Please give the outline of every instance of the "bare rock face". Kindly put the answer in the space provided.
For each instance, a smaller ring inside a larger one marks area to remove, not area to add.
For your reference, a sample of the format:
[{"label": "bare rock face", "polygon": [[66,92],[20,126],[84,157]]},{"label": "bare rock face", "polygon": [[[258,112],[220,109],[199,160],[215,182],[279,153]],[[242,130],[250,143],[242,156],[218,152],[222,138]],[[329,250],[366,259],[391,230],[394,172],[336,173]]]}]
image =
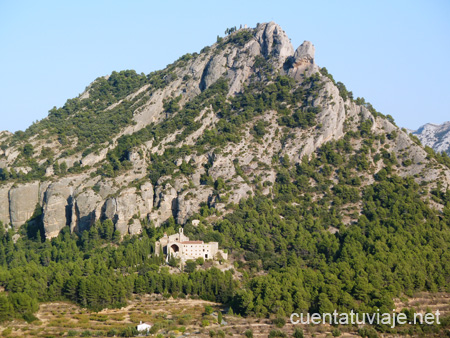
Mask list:
[{"label": "bare rock face", "polygon": [[115,193],[115,189],[112,182],[108,180],[109,181],[101,181],[97,183],[98,188],[98,192],[100,196],[104,199],[105,199],[109,196]]},{"label": "bare rock face", "polygon": [[295,66],[299,66],[302,64],[314,64],[315,47],[312,43],[308,41],[304,41],[297,49],[294,54],[294,64]]},{"label": "bare rock face", "polygon": [[115,228],[123,235],[128,233],[128,227],[129,227],[128,223],[136,213],[137,209],[136,202],[137,197],[135,194],[136,190],[135,188],[131,188],[122,192],[120,196],[116,198],[116,209],[115,214],[113,219],[115,222]]},{"label": "bare rock face", "polygon": [[45,195],[48,188],[51,184],[51,182],[49,181],[43,181],[45,182],[41,182],[39,186],[39,205],[43,206],[44,204]]},{"label": "bare rock face", "polygon": [[34,212],[39,201],[39,182],[32,182],[34,183],[29,183],[13,188],[9,191],[9,204],[11,223],[14,229],[18,229],[22,225],[29,219],[30,219]]},{"label": "bare rock face", "polygon": [[57,237],[62,228],[67,225],[67,218],[66,214],[67,204],[67,200],[62,195],[58,194],[54,194],[49,197],[46,203],[43,220],[44,224],[45,237],[49,239]]},{"label": "bare rock face", "polygon": [[89,154],[83,158],[81,160],[81,165],[83,166],[92,165],[99,162],[105,158],[107,153],[109,149],[108,148],[104,148],[106,149],[102,149],[98,154],[93,153]]},{"label": "bare rock face", "polygon": [[115,221],[115,217],[117,209],[117,205],[116,198],[111,198],[107,199],[103,207],[102,212],[103,218],[113,220],[113,222]]},{"label": "bare rock face", "polygon": [[262,54],[266,57],[272,56],[275,57],[279,66],[283,65],[287,58],[293,55],[294,51],[291,43],[290,42],[289,38],[279,25],[273,22],[268,22],[270,23],[260,25],[257,29],[256,38],[261,46],[261,50]]},{"label": "bare rock face", "polygon": [[129,228],[128,230],[130,235],[137,235],[141,233],[142,233],[142,227],[140,222],[141,221],[137,219],[133,219],[131,225],[130,223]]},{"label": "bare rock face", "polygon": [[319,67],[315,64],[314,60],[315,52],[315,48],[313,44],[308,41],[304,41],[297,49],[291,59],[291,67],[288,71],[288,74],[298,81],[301,81],[303,75],[310,76],[315,72],[319,71]]},{"label": "bare rock face", "polygon": [[429,123],[422,126],[417,130],[411,133],[419,138],[423,145],[430,147],[437,152],[446,152],[450,155],[450,122],[446,122],[440,125],[434,124]]},{"label": "bare rock face", "polygon": [[69,186],[70,180],[66,179],[62,179],[61,181],[50,184],[44,195],[43,202],[43,224],[46,238],[52,238],[57,236],[63,227],[71,224],[71,206],[73,191],[72,187]]},{"label": "bare rock face", "polygon": [[169,182],[164,186],[158,185],[155,190],[155,206],[156,210],[150,215],[150,219],[154,222],[155,226],[158,226],[165,221],[171,217],[176,209],[177,201],[177,192],[173,186]]},{"label": "bare rock face", "polygon": [[187,190],[183,192],[178,196],[177,211],[177,222],[180,224],[184,224],[187,220],[190,217],[196,213],[200,210],[200,204],[203,202],[208,202],[212,194],[213,190],[211,187],[204,186],[200,186],[200,187],[192,189]]},{"label": "bare rock face", "polygon": [[201,184],[201,175],[205,173],[205,169],[203,167],[199,167],[191,176],[191,179],[193,183],[193,184],[197,186]]},{"label": "bare rock face", "polygon": [[140,188],[140,194],[136,188],[129,188],[121,192],[120,196],[113,198],[109,198],[105,203],[103,210],[103,217],[113,220],[115,227],[122,235],[128,234],[135,234],[141,231],[140,227],[141,227],[139,219],[151,213],[153,206],[153,188],[151,182],[145,182]]},{"label": "bare rock face", "polygon": [[212,167],[208,170],[209,175],[214,179],[212,180],[216,180],[220,177],[225,180],[232,178],[236,173],[236,171],[231,157],[219,157],[216,159],[214,159]]},{"label": "bare rock face", "polygon": [[247,198],[253,194],[253,189],[239,177],[238,180],[240,181],[237,188],[233,190],[231,195],[228,201],[228,203],[233,203],[237,204],[243,198]]},{"label": "bare rock face", "polygon": [[[303,156],[308,156],[313,153],[316,149],[325,143],[343,137],[344,133],[344,126],[346,118],[350,116],[357,116],[360,112],[364,114],[368,113],[368,118],[372,116],[366,109],[363,113],[354,104],[350,104],[346,115],[346,105],[341,97],[337,88],[332,82],[328,80],[320,92],[319,98],[313,104],[314,107],[320,107],[321,111],[317,116],[317,124],[322,125],[318,132],[315,127],[307,131],[301,136],[304,141],[300,142],[296,139],[289,140],[282,153],[288,155],[294,162],[300,162]],[[327,98],[333,97],[332,101]]]},{"label": "bare rock face", "polygon": [[200,88],[202,91],[209,87],[210,85],[214,83],[223,75],[226,70],[226,59],[223,55],[219,54],[220,55],[214,55],[210,60],[206,66],[204,70],[200,84]]},{"label": "bare rock face", "polygon": [[71,231],[76,231],[74,232],[80,233],[90,228],[100,216],[101,212],[101,207],[102,201],[101,197],[92,190],[89,189],[83,192],[76,196],[73,206],[73,210],[71,226]]},{"label": "bare rock face", "polygon": [[143,201],[143,213],[147,214],[151,212],[153,208],[153,202],[154,194],[153,185],[149,182],[147,182],[140,186],[141,193],[141,197]]},{"label": "bare rock face", "polygon": [[9,196],[9,191],[12,185],[13,184],[7,184],[9,185],[2,186],[0,189],[0,222],[2,222],[4,226],[6,226],[11,223],[10,222],[10,217]]}]

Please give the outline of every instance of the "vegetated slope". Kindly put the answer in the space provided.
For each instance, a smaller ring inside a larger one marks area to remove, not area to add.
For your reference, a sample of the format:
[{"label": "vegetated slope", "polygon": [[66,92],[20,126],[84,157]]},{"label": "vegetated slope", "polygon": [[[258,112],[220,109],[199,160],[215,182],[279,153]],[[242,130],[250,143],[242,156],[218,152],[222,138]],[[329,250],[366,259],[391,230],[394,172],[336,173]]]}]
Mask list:
[{"label": "vegetated slope", "polygon": [[[4,136],[2,203],[1,220],[23,234],[19,240],[10,229],[4,236],[0,257],[3,267],[2,282],[12,297],[24,297],[32,305],[19,314],[34,310],[33,300],[69,299],[94,309],[121,305],[131,292],[194,295],[232,305],[234,310],[245,315],[284,316],[293,311],[332,311],[392,309],[394,297],[420,290],[438,291],[448,289],[450,272],[450,194],[447,189],[450,178],[448,158],[424,149],[416,138],[395,126],[391,116],[384,117],[362,98],[356,98],[324,69],[314,64],[314,46],[306,41],[295,52],[281,27],[271,23],[235,32],[198,54],[186,55],[163,71],[144,76],[129,71],[94,81],[87,91],[23,133]],[[188,235],[207,241],[216,240],[229,251],[243,277],[236,279],[231,272],[213,269],[173,275],[160,268],[162,261],[152,255],[154,242],[165,231],[170,234],[183,224]],[[202,220],[198,228],[190,225],[193,218]],[[5,297],[4,302],[15,308],[15,300]]]},{"label": "vegetated slope", "polygon": [[[33,125],[26,131],[3,137],[1,161],[3,185],[0,189],[0,221],[17,229],[31,217],[38,203],[42,209],[45,237],[52,238],[66,225],[79,234],[99,219],[112,219],[121,235],[139,233],[142,229],[139,219],[152,221],[157,226],[173,216],[181,224],[200,210],[200,204],[204,202],[223,212],[226,205],[254,193],[257,186],[236,171],[242,168],[246,176],[260,177],[266,195],[277,176],[271,159],[288,156],[293,163],[298,163],[304,155],[310,156],[327,141],[342,139],[347,132],[358,132],[363,126],[383,139],[375,145],[373,156],[387,153],[402,157],[402,163],[396,170],[400,176],[417,175],[419,181],[425,178],[435,185],[438,175],[443,183],[448,181],[448,173],[432,157],[442,163],[448,161],[432,153],[428,154],[408,136],[361,99],[354,100],[342,83],[335,84],[333,78],[314,63],[314,47],[307,41],[294,52],[288,38],[278,25],[272,23],[261,25],[255,29],[242,29],[206,48],[199,54],[187,54],[164,70],[144,76],[129,70],[98,79],[78,98],[69,100],[63,108],[51,110],[47,118]],[[219,179],[227,183],[228,192],[219,194],[212,184]],[[379,162],[372,161],[372,174],[381,168]],[[358,150],[363,144],[356,140],[355,145]],[[366,178],[369,184],[372,179],[370,173]]]},{"label": "vegetated slope", "polygon": [[438,125],[429,123],[422,126],[417,130],[412,132],[412,134],[418,137],[424,146],[430,147],[435,151],[439,153],[445,152],[450,155],[450,122],[446,122],[440,125]]}]

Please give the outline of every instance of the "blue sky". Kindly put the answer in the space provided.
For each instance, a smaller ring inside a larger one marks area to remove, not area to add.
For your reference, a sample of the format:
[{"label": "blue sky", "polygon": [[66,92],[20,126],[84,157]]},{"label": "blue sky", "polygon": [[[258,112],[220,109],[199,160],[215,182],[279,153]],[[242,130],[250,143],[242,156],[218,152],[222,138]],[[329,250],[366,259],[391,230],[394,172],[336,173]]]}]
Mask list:
[{"label": "blue sky", "polygon": [[246,24],[253,27],[259,22],[276,21],[287,33],[295,48],[305,40],[310,40],[316,46],[316,64],[327,68],[337,81],[341,81],[357,96],[362,96],[379,111],[393,116],[398,125],[414,129],[427,122],[440,123],[450,120],[450,110],[447,102],[450,92],[450,0],[414,1],[337,1],[153,1],[0,1],[0,130],[24,130],[32,123],[45,117],[52,106],[62,106],[67,99],[77,96],[97,77],[119,70],[130,69],[146,73],[163,68],[187,52],[197,52],[202,48],[215,42],[217,34],[223,36],[226,28]]}]

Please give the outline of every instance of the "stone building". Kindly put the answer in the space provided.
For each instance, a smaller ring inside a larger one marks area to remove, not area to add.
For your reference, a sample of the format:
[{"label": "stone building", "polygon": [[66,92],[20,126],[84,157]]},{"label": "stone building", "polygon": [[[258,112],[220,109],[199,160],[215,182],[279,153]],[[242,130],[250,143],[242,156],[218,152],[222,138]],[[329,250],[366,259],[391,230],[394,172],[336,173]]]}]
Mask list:
[{"label": "stone building", "polygon": [[220,255],[223,259],[227,259],[227,254],[220,250],[219,251],[218,242],[213,242],[205,243],[202,241],[191,241],[188,237],[184,235],[183,228],[180,228],[179,232],[180,233],[168,236],[165,234],[155,245],[155,252],[158,256],[161,252],[167,256],[167,260],[171,256],[180,258],[183,262],[190,259],[194,260],[198,258],[211,259],[217,259]]}]

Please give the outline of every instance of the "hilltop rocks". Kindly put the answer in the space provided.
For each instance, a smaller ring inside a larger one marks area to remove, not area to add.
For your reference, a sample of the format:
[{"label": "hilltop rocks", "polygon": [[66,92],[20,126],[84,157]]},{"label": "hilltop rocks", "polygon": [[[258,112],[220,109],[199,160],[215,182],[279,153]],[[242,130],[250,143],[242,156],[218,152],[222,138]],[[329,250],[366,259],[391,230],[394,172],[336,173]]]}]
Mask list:
[{"label": "hilltop rocks", "polygon": [[34,212],[37,204],[39,200],[39,182],[34,182],[32,183],[28,183],[17,187],[13,187],[9,192],[9,200],[10,216],[11,224],[14,229],[18,229],[22,225],[29,219],[30,219]]},{"label": "hilltop rocks", "polygon": [[294,54],[294,59],[293,61],[294,67],[297,67],[304,64],[314,64],[315,47],[312,43],[308,41],[304,41],[297,49]]},{"label": "hilltop rocks", "polygon": [[314,63],[315,48],[313,44],[308,41],[304,41],[297,49],[294,54],[290,59],[291,67],[288,71],[289,75],[298,81],[301,81],[303,75],[310,76],[315,72],[319,71],[319,67]]},{"label": "hilltop rocks", "polygon": [[446,122],[440,125],[434,124],[429,123],[422,126],[416,131],[411,132],[413,135],[417,136],[424,146],[428,146],[432,148],[437,152],[446,152],[450,155],[450,122]]},{"label": "hilltop rocks", "polygon": [[294,50],[289,38],[279,25],[273,22],[270,22],[266,24],[261,24],[257,29],[256,38],[259,43],[261,47],[261,53],[266,57],[275,57],[279,66],[283,65],[286,59],[294,54]]},{"label": "hilltop rocks", "polygon": [[[285,63],[286,59],[294,54],[294,50],[288,37],[281,27],[273,22],[258,25],[255,34],[255,38],[249,41],[240,49],[233,48],[227,53],[223,52],[212,56],[209,60],[204,68],[199,86],[202,91],[214,83],[221,77],[225,75],[229,80],[230,89],[229,93],[233,94],[240,91],[242,87],[242,83],[251,75],[255,56],[260,55],[272,61],[277,67],[281,67]],[[239,31],[233,34],[239,34]]]}]

